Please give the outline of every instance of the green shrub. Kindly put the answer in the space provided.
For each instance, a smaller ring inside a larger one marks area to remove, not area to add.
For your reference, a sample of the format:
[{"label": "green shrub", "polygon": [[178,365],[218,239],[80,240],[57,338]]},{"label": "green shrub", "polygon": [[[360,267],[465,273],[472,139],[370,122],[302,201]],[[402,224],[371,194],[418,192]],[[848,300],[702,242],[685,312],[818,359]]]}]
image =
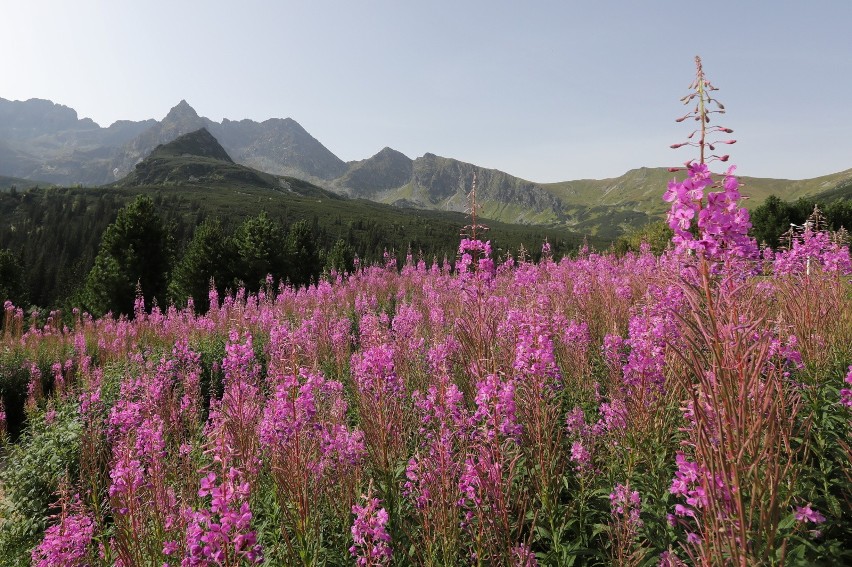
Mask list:
[{"label": "green shrub", "polygon": [[78,477],[80,436],[82,428],[76,409],[76,404],[65,404],[55,409],[50,406],[48,411],[29,416],[29,425],[16,444],[9,446],[4,469],[0,473],[0,565],[25,565],[29,563],[29,552],[39,542],[53,512],[52,505],[57,499],[56,493],[63,478],[69,477],[72,481]]}]

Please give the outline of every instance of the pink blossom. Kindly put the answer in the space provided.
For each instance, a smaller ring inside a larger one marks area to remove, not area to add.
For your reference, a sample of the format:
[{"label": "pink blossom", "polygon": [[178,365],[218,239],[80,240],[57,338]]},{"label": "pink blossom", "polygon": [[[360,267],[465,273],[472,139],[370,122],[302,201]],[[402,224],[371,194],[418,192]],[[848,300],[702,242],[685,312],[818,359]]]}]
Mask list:
[{"label": "pink blossom", "polygon": [[817,524],[825,522],[826,518],[817,511],[811,508],[811,504],[810,503],[803,507],[796,507],[795,512],[795,517],[797,521],[804,522],[809,522]]},{"label": "pink blossom", "polygon": [[[840,397],[842,405],[848,408],[852,408],[852,389],[848,388],[840,389]],[[845,383],[852,385],[852,365],[849,365],[848,372],[845,378]]]},{"label": "pink blossom", "polygon": [[377,498],[368,495],[363,497],[366,501],[365,505],[354,504],[351,510],[355,517],[351,530],[354,543],[349,550],[359,566],[372,566],[389,565],[392,559],[391,537],[387,530],[389,519],[388,512],[381,505],[381,501]]}]

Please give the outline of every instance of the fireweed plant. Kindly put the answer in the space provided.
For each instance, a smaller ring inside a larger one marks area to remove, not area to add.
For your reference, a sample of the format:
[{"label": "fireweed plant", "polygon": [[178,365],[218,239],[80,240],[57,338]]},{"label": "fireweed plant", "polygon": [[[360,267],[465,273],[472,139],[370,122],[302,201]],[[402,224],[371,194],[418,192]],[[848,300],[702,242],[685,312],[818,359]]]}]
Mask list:
[{"label": "fireweed plant", "polygon": [[685,117],[698,125],[687,140],[700,154],[665,191],[674,238],[670,249],[655,257],[648,246],[623,256],[582,249],[574,256],[554,259],[543,242],[541,262],[532,263],[523,251],[497,259],[476,215],[475,184],[471,188],[471,218],[454,261],[427,259],[410,252],[399,267],[391,254],[382,264],[330,275],[311,287],[267,286],[258,293],[210,294],[210,310],[200,315],[191,306],[147,309],[140,300],[133,319],[94,318],[76,311],[40,319],[6,303],[0,345],[0,565],[78,566],[399,565],[837,565],[852,562],[852,476],[849,429],[852,418],[852,295],[848,246],[813,223],[779,252],[756,249],[733,168],[714,175],[709,166],[729,160],[716,152],[731,130],[709,122],[721,109],[699,62]]},{"label": "fireweed plant", "polygon": [[[714,150],[714,143],[732,144],[736,141],[709,142],[709,133],[732,132],[728,127],[708,127],[712,112],[724,113],[724,107],[709,94],[716,89],[705,77],[700,58],[696,58],[696,78],[684,102],[696,101],[693,111],[680,119],[692,118],[701,124],[689,137],[700,150],[700,161],[687,163],[688,176],[683,182],[671,181],[664,198],[673,204],[667,219],[674,233],[674,253],[683,256],[681,282],[687,309],[677,312],[678,332],[688,348],[676,351],[686,364],[685,371],[674,376],[687,395],[684,404],[683,450],[676,455],[677,470],[669,492],[684,500],[676,505],[670,522],[688,533],[683,551],[695,564],[785,564],[793,534],[806,523],[821,524],[826,518],[809,507],[795,506],[794,525],[788,521],[796,501],[797,465],[808,450],[810,420],[799,418],[805,387],[792,378],[795,371],[804,369],[797,338],[761,297],[762,289],[747,276],[759,272],[759,252],[754,240],[747,235],[750,224],[747,210],[739,206],[739,183],[729,167],[720,184],[715,184],[706,161],[728,161],[728,155],[706,157],[705,149]],[[816,269],[822,272],[850,272],[840,247],[806,233],[802,239],[806,251],[794,248],[775,261],[775,277],[804,272],[807,279],[811,275],[811,258],[817,258]],[[669,553],[666,561],[677,561],[675,553]]]}]

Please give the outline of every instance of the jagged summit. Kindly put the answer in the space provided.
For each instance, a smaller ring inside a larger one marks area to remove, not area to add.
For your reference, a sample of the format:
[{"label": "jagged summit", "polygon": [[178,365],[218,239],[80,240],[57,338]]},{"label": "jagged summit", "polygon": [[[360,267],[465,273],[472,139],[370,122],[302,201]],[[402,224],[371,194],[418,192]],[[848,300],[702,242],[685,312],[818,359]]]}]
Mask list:
[{"label": "jagged summit", "polygon": [[166,119],[170,118],[185,117],[198,119],[199,116],[192,106],[190,106],[185,99],[182,99],[176,106],[172,107],[166,117]]},{"label": "jagged summit", "polygon": [[387,146],[386,146],[372,157],[374,158],[381,157],[386,157],[392,159],[404,159],[410,161],[412,160],[403,153]]}]

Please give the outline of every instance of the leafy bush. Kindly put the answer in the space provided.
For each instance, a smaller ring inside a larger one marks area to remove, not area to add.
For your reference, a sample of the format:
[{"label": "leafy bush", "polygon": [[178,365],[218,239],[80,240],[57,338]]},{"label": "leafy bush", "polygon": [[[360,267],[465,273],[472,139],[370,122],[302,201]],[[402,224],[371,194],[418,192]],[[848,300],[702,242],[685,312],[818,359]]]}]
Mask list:
[{"label": "leafy bush", "polygon": [[58,499],[57,491],[64,478],[73,483],[78,478],[81,425],[75,404],[67,403],[54,408],[50,403],[46,411],[38,411],[29,418],[28,427],[17,443],[8,446],[4,466],[0,474],[0,487],[2,494],[0,505],[0,556],[5,559],[3,565],[22,565],[28,562],[29,552],[39,541],[49,521],[50,516],[58,511],[53,507]]}]

